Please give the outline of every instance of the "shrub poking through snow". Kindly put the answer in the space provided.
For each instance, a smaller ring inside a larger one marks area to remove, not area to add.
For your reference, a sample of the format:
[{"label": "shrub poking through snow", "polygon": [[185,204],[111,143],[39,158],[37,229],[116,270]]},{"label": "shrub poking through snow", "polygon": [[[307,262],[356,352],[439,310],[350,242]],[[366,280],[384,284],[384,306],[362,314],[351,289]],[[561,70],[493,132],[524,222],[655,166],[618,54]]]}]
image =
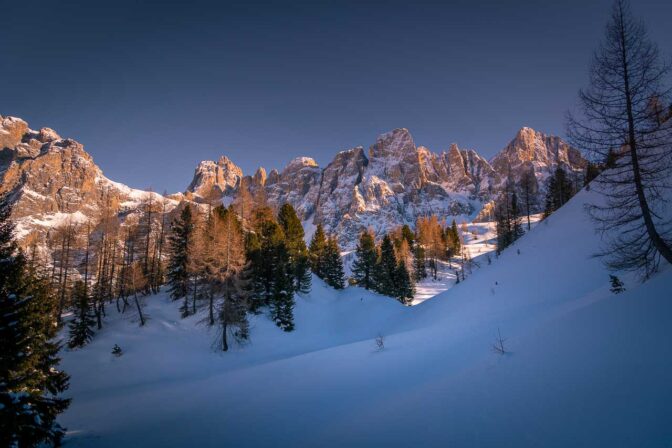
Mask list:
[{"label": "shrub poking through snow", "polygon": [[498,330],[498,335],[493,346],[493,351],[498,354],[503,355],[507,353],[509,352],[505,349],[504,343],[507,339],[502,338],[501,333],[499,327]]},{"label": "shrub poking through snow", "polygon": [[376,347],[378,351],[382,351],[385,348],[384,343],[384,338],[380,333],[375,339],[375,341]]}]

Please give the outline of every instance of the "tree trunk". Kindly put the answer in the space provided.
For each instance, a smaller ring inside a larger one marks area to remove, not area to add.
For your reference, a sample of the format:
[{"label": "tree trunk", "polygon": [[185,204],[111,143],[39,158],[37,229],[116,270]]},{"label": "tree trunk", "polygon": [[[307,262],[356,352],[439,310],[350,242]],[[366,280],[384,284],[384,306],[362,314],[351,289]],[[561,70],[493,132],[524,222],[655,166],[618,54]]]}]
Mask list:
[{"label": "tree trunk", "polygon": [[672,249],[665,242],[657,231],[651,213],[642,183],[638,154],[637,155],[638,145],[635,133],[635,128],[632,103],[632,96],[630,88],[629,70],[626,49],[625,33],[623,21],[623,14],[621,9],[620,35],[621,41],[621,51],[625,92],[626,105],[628,121],[628,136],[633,172],[633,176],[638,200],[647,232],[654,246],[667,262],[672,264]]},{"label": "tree trunk", "polygon": [[134,297],[134,299],[138,313],[140,318],[140,322],[141,322],[140,326],[144,326],[145,324],[145,319],[137,296],[137,292],[135,292]]}]

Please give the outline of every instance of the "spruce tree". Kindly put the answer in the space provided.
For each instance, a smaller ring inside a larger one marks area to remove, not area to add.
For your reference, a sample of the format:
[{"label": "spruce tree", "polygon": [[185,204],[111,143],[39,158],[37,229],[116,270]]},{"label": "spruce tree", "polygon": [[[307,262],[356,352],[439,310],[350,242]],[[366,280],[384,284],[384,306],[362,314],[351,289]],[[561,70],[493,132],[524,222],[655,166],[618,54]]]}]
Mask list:
[{"label": "spruce tree", "polygon": [[547,191],[545,205],[544,216],[547,217],[567,202],[573,196],[573,190],[571,182],[567,177],[567,172],[559,165],[554,172],[549,178],[547,186]]},{"label": "spruce tree", "polygon": [[344,289],[344,269],[339,246],[336,238],[333,236],[328,239],[324,255],[324,264],[323,269],[324,279],[326,283],[336,289]]},{"label": "spruce tree", "polygon": [[514,241],[521,237],[524,233],[522,226],[520,212],[518,205],[517,195],[514,191],[511,196],[510,212],[512,239]]},{"label": "spruce tree", "polygon": [[399,301],[403,304],[409,305],[414,297],[414,287],[406,265],[403,259],[398,264],[395,274],[394,279],[396,287],[396,293],[395,295]]},{"label": "spruce tree", "polygon": [[291,267],[294,279],[294,289],[296,292],[309,293],[311,286],[311,280],[308,253],[304,238],[304,230],[295,210],[289,203],[285,203],[281,208],[278,215],[278,222],[282,226],[285,236],[285,240],[289,254]]},{"label": "spruce tree", "polygon": [[324,254],[327,244],[327,240],[322,225],[318,224],[309,246],[310,265],[312,270],[318,277],[323,278],[323,264]]},{"label": "spruce tree", "polygon": [[247,242],[248,259],[251,264],[252,289],[254,292],[252,300],[252,311],[256,312],[263,306],[269,306],[271,317],[278,326],[286,331],[292,331],[294,327],[293,318],[295,274],[290,261],[290,257],[283,228],[274,218],[272,214],[255,213],[255,233],[249,236]]},{"label": "spruce tree", "polygon": [[447,236],[447,245],[449,250],[452,255],[456,255],[460,253],[461,249],[461,244],[458,230],[457,225],[455,220],[453,218],[450,228],[446,230]]},{"label": "spruce tree", "polygon": [[425,250],[420,244],[416,244],[414,252],[414,278],[416,282],[420,281],[427,277]]},{"label": "spruce tree", "polygon": [[409,248],[413,249],[414,247],[415,240],[415,236],[409,225],[405,224],[404,224],[401,229],[401,238],[407,241],[409,246]]},{"label": "spruce tree", "polygon": [[69,336],[68,347],[73,348],[82,347],[90,342],[94,335],[93,329],[96,324],[95,315],[94,315],[84,282],[80,281],[75,283],[73,290],[73,300],[75,307],[75,313],[74,317],[69,324]]},{"label": "spruce tree", "polygon": [[68,386],[68,376],[58,369],[59,360],[57,356],[60,346],[52,341],[58,330],[55,317],[56,307],[47,283],[28,270],[26,260],[18,249],[13,237],[14,226],[10,220],[10,207],[5,195],[0,200],[0,446],[33,447],[44,443],[59,445],[65,431],[56,421],[56,417],[68,407],[69,400],[58,397]]},{"label": "spruce tree", "polygon": [[397,262],[392,242],[389,235],[385,235],[381,243],[380,251],[380,255],[374,271],[374,278],[375,290],[381,294],[387,295],[392,297],[396,297],[396,287],[394,282],[397,271]]},{"label": "spruce tree", "polygon": [[189,293],[189,283],[190,277],[189,272],[190,256],[191,258],[190,249],[194,231],[194,223],[191,208],[187,203],[181,212],[179,217],[175,219],[171,225],[171,234],[168,239],[169,245],[169,257],[167,277],[169,287],[170,297],[174,300],[187,297]]},{"label": "spruce tree", "polygon": [[367,290],[373,288],[373,278],[377,257],[377,253],[373,236],[369,231],[363,231],[360,235],[359,241],[356,250],[355,255],[356,257],[353,263],[352,269],[353,277],[358,285],[362,286]]}]

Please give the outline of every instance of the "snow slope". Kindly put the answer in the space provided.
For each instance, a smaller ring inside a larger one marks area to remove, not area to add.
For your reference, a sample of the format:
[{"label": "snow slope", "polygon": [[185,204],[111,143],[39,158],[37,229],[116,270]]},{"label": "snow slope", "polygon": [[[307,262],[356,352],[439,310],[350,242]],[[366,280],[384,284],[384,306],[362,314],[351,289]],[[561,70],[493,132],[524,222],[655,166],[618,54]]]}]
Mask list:
[{"label": "snow slope", "polygon": [[[558,446],[631,446],[668,447],[672,441],[672,305],[672,271],[668,267],[642,286],[623,274],[628,291],[617,296],[609,292],[608,274],[593,255],[600,243],[583,211],[583,202],[596,200],[594,193],[582,192],[504,253],[443,294],[414,307],[403,307],[394,301],[353,287],[336,293],[315,280],[312,294],[297,300],[296,333],[282,334],[264,316],[254,317],[251,344],[227,354],[214,353],[209,347],[213,336],[190,320],[178,320],[177,306],[160,296],[146,300],[152,320],[142,330],[127,318],[111,317],[109,325],[88,348],[64,354],[64,368],[71,373],[73,404],[61,420],[69,429],[69,446],[238,446],[402,447],[415,446]],[[506,340],[507,355],[497,355],[492,348],[498,329]],[[373,338],[380,333],[385,337],[385,349],[377,351]],[[127,352],[115,359],[109,353],[115,342]]]}]

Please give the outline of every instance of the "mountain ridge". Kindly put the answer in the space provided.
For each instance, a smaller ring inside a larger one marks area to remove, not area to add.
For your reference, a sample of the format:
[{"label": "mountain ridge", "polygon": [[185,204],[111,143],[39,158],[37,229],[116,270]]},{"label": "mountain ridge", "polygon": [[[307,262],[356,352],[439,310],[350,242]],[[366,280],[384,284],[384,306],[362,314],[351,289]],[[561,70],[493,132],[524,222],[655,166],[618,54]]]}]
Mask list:
[{"label": "mountain ridge", "polygon": [[[202,160],[195,169],[193,179],[183,192],[166,196],[172,210],[180,200],[203,202],[215,199],[230,203],[244,187],[253,193],[262,189],[269,204],[277,208],[285,202],[292,204],[307,228],[321,223],[328,232],[336,233],[345,249],[353,248],[360,230],[371,227],[378,237],[400,223],[414,224],[418,217],[436,213],[441,218],[473,219],[484,206],[496,196],[508,178],[517,181],[525,170],[534,170],[539,197],[544,193],[546,179],[557,166],[562,166],[579,183],[587,162],[580,153],[558,137],[547,135],[524,126],[509,144],[488,161],[474,149],[462,149],[454,142],[447,150],[437,153],[422,145],[417,146],[409,130],[401,127],[381,134],[369,148],[358,146],[337,152],[327,166],[321,167],[309,156],[293,158],[282,170],[258,168],[254,174],[247,174],[224,154],[217,160]],[[142,199],[149,193],[128,187],[107,178],[79,142],[62,138],[50,127],[34,131],[21,118],[0,116],[0,192],[10,193],[21,238],[35,229],[43,230],[49,227],[50,219],[59,214],[77,215],[79,219],[92,219],[105,206],[111,206],[121,219],[136,212]]]}]

